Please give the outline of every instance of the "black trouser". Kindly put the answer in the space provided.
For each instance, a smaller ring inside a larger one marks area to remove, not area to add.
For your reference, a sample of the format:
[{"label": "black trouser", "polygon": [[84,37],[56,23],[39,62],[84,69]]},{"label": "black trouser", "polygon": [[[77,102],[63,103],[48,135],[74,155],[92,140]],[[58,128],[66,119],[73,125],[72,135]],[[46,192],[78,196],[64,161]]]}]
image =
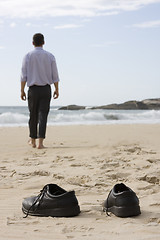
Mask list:
[{"label": "black trouser", "polygon": [[41,86],[37,86],[36,85],[29,87],[28,94],[28,106],[30,114],[29,123],[30,137],[34,139],[39,138],[45,138],[47,122],[47,119],[50,108],[51,93],[51,89],[50,85]]}]

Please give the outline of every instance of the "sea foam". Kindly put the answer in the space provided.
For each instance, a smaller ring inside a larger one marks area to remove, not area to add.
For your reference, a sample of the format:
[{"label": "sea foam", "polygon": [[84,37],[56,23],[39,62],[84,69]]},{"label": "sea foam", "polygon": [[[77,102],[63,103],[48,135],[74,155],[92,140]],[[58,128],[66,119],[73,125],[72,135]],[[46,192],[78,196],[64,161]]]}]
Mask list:
[{"label": "sea foam", "polygon": [[5,112],[5,113],[0,114],[0,125],[3,126],[21,125],[26,125],[28,121],[28,116],[25,115],[20,113]]},{"label": "sea foam", "polygon": [[[92,109],[70,111],[66,110],[59,110],[51,108],[48,118],[48,125],[71,125],[82,124],[86,125],[91,124],[130,124],[147,123],[149,124],[160,123],[160,110],[90,110]],[[27,108],[21,108],[13,107],[9,109],[0,107],[0,126],[28,126],[29,113]]]}]

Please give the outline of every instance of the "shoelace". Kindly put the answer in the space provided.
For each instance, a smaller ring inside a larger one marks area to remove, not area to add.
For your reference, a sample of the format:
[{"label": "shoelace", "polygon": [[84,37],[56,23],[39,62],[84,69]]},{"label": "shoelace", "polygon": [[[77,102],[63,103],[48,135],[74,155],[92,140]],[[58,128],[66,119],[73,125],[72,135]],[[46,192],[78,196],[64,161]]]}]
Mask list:
[{"label": "shoelace", "polygon": [[34,211],[36,211],[38,207],[41,203],[43,200],[43,198],[47,190],[47,185],[45,186],[44,187],[40,192],[40,193],[36,198],[32,205],[31,206],[28,210],[26,214],[23,218],[27,218],[31,209],[33,209],[31,208],[37,204],[35,203],[38,203]]},{"label": "shoelace", "polygon": [[109,197],[111,193],[112,190],[111,190],[108,195],[107,200],[107,204],[106,202],[107,207],[105,208],[104,206],[103,211],[106,212],[107,216],[111,217],[110,216],[108,209],[108,205],[110,205],[108,203]]}]

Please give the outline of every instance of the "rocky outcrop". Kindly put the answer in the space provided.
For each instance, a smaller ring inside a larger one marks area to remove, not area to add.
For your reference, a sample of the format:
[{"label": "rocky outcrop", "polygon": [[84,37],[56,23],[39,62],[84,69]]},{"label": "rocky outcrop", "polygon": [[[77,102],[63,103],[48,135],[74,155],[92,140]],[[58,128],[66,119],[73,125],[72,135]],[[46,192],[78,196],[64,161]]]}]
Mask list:
[{"label": "rocky outcrop", "polygon": [[67,106],[61,107],[57,110],[82,110],[86,108],[83,106],[73,105],[69,105]]},{"label": "rocky outcrop", "polygon": [[160,108],[160,98],[155,98],[157,99],[147,99],[142,101],[146,106],[147,104],[148,109],[152,110],[150,109],[159,110]]},{"label": "rocky outcrop", "polygon": [[113,104],[96,107],[91,108],[93,109],[105,109],[122,110],[160,110],[160,98],[156,99],[148,99],[141,101],[129,101],[119,104]]},{"label": "rocky outcrop", "polygon": [[123,110],[131,110],[144,109],[148,109],[147,105],[142,102],[138,101],[127,101],[127,102],[120,104],[113,104],[97,107],[91,108],[94,109],[108,109]]},{"label": "rocky outcrop", "polygon": [[[119,110],[160,110],[160,98],[155,98],[157,99],[146,99],[141,101],[137,101],[133,100],[134,101],[129,101],[119,104],[110,104],[108,105],[98,106],[90,108],[91,109],[102,109]],[[87,108],[85,106],[69,105],[64,107],[59,108],[59,110],[82,110]]]}]

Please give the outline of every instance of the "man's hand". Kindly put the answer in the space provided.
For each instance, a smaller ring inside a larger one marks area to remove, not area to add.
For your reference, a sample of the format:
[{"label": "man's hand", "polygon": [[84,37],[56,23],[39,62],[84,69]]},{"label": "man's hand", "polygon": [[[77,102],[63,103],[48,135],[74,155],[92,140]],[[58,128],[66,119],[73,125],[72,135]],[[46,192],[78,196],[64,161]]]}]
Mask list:
[{"label": "man's hand", "polygon": [[59,91],[57,90],[55,90],[53,96],[54,99],[57,99],[59,96]]},{"label": "man's hand", "polygon": [[21,83],[21,98],[24,102],[26,99],[26,94],[24,90],[25,89],[26,81],[22,82]]},{"label": "man's hand", "polygon": [[26,99],[26,93],[23,91],[21,91],[21,98],[24,102]]}]

